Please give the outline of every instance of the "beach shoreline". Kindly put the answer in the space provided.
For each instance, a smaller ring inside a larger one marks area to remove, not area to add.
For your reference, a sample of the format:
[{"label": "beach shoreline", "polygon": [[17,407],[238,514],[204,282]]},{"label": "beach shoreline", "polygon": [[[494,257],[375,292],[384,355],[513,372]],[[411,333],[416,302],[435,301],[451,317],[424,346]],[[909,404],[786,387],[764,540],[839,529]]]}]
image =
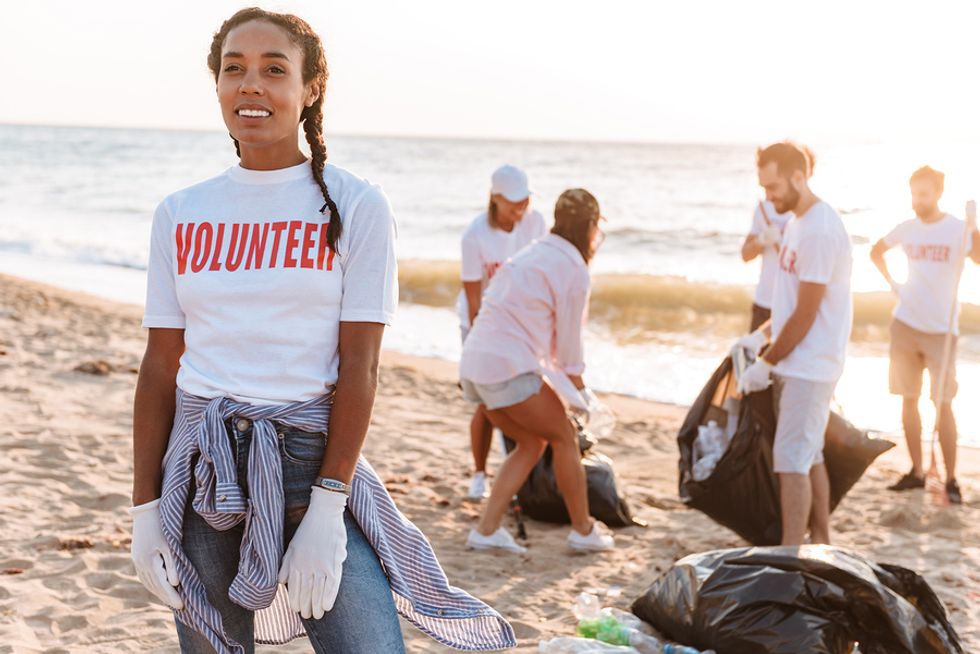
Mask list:
[{"label": "beach shoreline", "polygon": [[[171,616],[136,580],[129,556],[129,526],[132,396],[145,336],[139,325],[142,308],[0,274],[0,521],[6,526],[0,535],[0,652],[176,652],[177,646]],[[530,551],[524,555],[465,551],[463,543],[481,508],[462,500],[470,468],[467,428],[470,411],[456,387],[456,365],[450,361],[384,351],[379,392],[365,453],[406,515],[428,535],[452,583],[487,601],[513,623],[523,652],[536,651],[538,640],[574,633],[571,606],[577,593],[594,588],[605,592],[604,603],[624,608],[678,558],[693,552],[745,545],[739,538],[678,501],[676,433],[687,408],[618,395],[601,394],[618,415],[619,427],[599,448],[613,459],[634,512],[650,526],[617,530],[618,550],[609,554],[578,556],[563,548],[567,527],[529,521]],[[957,509],[937,506],[926,491],[894,496],[883,487],[908,467],[902,443],[871,467],[831,519],[836,542],[876,560],[906,566],[923,574],[946,605],[966,651],[980,651],[980,451],[961,449],[960,478],[967,504]],[[403,629],[408,652],[449,652],[406,624]],[[279,649],[260,647],[259,651],[308,652],[308,641],[298,640]],[[492,453],[491,471],[499,464],[499,452]]]}]

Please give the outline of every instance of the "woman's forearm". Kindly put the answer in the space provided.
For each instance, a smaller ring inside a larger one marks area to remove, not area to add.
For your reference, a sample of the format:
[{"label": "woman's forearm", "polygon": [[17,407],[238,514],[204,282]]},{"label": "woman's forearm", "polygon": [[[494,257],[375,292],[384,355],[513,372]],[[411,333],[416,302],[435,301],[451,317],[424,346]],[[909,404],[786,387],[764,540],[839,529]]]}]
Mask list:
[{"label": "woman's forearm", "polygon": [[327,444],[320,470],[321,476],[347,483],[351,482],[369,427],[377,389],[381,341],[384,325],[372,323],[341,323],[340,346],[340,367],[330,419]]},{"label": "woman's forearm", "polygon": [[161,463],[168,444],[175,414],[176,371],[153,369],[155,365],[144,360],[141,366],[135,394],[133,434],[134,475],[132,501],[135,506],[160,498],[162,477]]}]

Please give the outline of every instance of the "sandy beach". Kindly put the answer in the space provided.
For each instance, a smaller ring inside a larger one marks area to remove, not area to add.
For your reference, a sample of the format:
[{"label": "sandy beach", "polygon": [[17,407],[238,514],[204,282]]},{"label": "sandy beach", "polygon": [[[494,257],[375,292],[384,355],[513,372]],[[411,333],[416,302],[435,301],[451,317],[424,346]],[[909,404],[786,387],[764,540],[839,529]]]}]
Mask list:
[{"label": "sandy beach", "polygon": [[[177,652],[171,613],[151,598],[136,579],[129,555],[131,459],[131,403],[144,340],[139,307],[112,303],[0,275],[0,652]],[[617,531],[617,551],[599,555],[573,555],[564,548],[566,527],[529,522],[530,550],[526,555],[468,552],[463,546],[466,533],[476,519],[480,506],[462,501],[470,465],[467,431],[469,411],[456,387],[455,364],[385,352],[373,424],[364,453],[380,473],[399,506],[429,537],[452,582],[493,605],[514,624],[522,652],[536,651],[539,639],[573,634],[570,606],[579,591],[601,588],[607,604],[624,608],[676,559],[691,552],[743,545],[739,538],[678,502],[675,434],[685,409],[618,396],[604,397],[619,416],[619,428],[600,446],[616,463],[635,513],[650,526]],[[877,462],[832,516],[836,542],[879,561],[903,565],[922,573],[944,601],[969,653],[980,649],[980,451],[963,450],[960,477],[967,504],[957,508],[939,507],[926,491],[897,496],[883,489],[908,463],[901,445]],[[406,624],[404,630],[408,652],[449,652]],[[281,648],[258,651],[309,652],[305,639]]]}]

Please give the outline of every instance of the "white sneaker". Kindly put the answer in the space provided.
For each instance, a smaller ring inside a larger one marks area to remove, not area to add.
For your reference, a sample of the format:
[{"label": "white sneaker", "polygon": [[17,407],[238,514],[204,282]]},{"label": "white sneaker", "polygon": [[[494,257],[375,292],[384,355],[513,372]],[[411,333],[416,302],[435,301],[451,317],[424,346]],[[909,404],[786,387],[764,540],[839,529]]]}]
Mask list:
[{"label": "white sneaker", "polygon": [[517,544],[509,533],[502,527],[489,536],[482,535],[475,529],[471,529],[466,544],[468,548],[477,550],[502,549],[516,553],[523,553],[527,552],[527,548]]},{"label": "white sneaker", "polygon": [[603,551],[615,549],[615,543],[611,530],[604,524],[598,521],[594,521],[592,531],[587,535],[582,535],[574,529],[571,529],[567,538],[567,542],[570,548],[580,551]]},{"label": "white sneaker", "polygon": [[467,499],[478,501],[489,497],[490,492],[487,480],[486,474],[482,472],[478,472],[473,475],[470,484]]}]

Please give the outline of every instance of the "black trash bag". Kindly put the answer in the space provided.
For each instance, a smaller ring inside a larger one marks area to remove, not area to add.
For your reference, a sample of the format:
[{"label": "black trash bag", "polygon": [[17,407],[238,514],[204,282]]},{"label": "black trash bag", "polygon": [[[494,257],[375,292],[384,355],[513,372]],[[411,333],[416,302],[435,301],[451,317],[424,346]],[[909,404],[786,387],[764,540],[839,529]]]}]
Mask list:
[{"label": "black trash bag", "polygon": [[[615,472],[612,460],[595,450],[596,440],[589,432],[579,426],[579,441],[587,484],[590,515],[610,527],[646,526],[645,522],[633,516]],[[556,481],[552,461],[552,451],[549,446],[518,492],[518,499],[523,513],[531,518],[545,522],[564,524],[570,524],[570,519]],[[510,452],[516,444],[504,434],[506,450]]]},{"label": "black trash bag", "polygon": [[719,654],[850,654],[856,641],[862,654],[962,654],[964,650],[940,600],[920,575],[899,566],[877,565],[852,552],[828,546],[810,546],[743,548],[694,554],[681,559],[632,604],[632,612],[669,638],[702,649],[713,649]]},{"label": "black trash bag", "polygon": [[[679,496],[685,504],[702,512],[754,545],[778,545],[781,541],[781,519],[777,476],[773,471],[772,450],[776,423],[771,388],[742,397],[736,430],[728,449],[718,462],[710,477],[696,482],[692,473],[694,458],[693,448],[699,426],[711,419],[725,425],[727,414],[722,408],[725,400],[733,395],[736,386],[731,359],[727,356],[705,386],[689,411],[678,434],[679,457]],[[895,446],[889,441],[870,437],[832,411],[826,434],[824,456],[831,487],[831,510],[837,507],[843,497],[878,456]]]}]

